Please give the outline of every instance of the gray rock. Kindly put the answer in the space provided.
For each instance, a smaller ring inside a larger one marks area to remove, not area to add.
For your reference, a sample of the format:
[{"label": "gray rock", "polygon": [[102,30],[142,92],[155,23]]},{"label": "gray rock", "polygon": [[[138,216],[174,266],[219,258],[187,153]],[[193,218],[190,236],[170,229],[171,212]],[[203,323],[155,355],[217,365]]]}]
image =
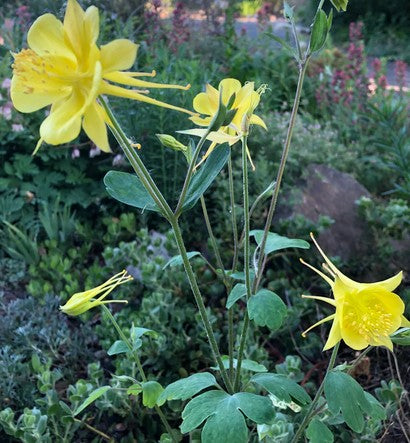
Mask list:
[{"label": "gray rock", "polygon": [[370,193],[349,174],[340,172],[326,165],[311,164],[307,167],[306,176],[288,196],[282,196],[281,202],[292,202],[282,204],[278,211],[278,218],[290,218],[298,213],[316,223],[320,215],[327,215],[335,222],[319,236],[318,240],[325,251],[332,256],[340,256],[344,261],[353,257],[364,247],[367,229],[366,223],[359,217],[356,202],[362,196],[370,197]]}]

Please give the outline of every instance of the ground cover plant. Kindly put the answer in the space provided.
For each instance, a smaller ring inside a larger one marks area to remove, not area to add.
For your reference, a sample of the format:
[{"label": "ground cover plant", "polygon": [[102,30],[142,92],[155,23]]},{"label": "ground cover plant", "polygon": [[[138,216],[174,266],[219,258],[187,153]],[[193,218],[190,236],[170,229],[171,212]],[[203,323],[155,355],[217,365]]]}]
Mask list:
[{"label": "ground cover plant", "polygon": [[[250,41],[232,32],[233,11],[228,11],[223,31],[216,21],[208,35],[209,51],[202,54],[204,43],[189,27],[185,6],[176,4],[171,22],[160,19],[160,2],[140,8],[130,17],[128,6],[117,1],[118,12],[110,16],[110,4],[92,5],[69,0],[62,10],[46,4],[47,12],[19,8],[18,20],[3,22],[1,121],[1,221],[0,352],[0,437],[5,441],[271,442],[374,441],[388,437],[408,440],[408,376],[404,376],[409,340],[409,294],[401,288],[408,266],[405,247],[408,240],[408,96],[402,73],[396,90],[390,90],[376,62],[375,88],[369,84],[360,23],[350,24],[350,43],[345,53],[328,46],[333,15],[349,8],[347,1],[319,2],[310,17],[311,29],[306,37],[297,30],[294,8],[284,3],[283,15],[294,38],[283,40],[270,32]],[[296,210],[301,192],[312,192],[310,178],[330,182],[347,194],[354,176],[365,187],[353,203],[356,224],[365,224],[354,253],[345,254],[349,238],[335,234],[329,195],[315,220]],[[130,40],[136,29],[146,34],[140,48]],[[323,267],[312,265],[316,255]],[[328,230],[337,241],[329,243]]]}]

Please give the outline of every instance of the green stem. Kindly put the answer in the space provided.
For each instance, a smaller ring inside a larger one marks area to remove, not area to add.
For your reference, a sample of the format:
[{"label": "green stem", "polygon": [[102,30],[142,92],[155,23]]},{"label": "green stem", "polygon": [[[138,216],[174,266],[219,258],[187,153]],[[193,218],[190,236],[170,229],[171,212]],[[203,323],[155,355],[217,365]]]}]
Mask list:
[{"label": "green stem", "polygon": [[175,211],[175,216],[178,218],[182,211],[182,207],[188,190],[189,185],[191,181],[199,155],[204,144],[208,136],[211,131],[209,127],[208,127],[205,133],[201,138],[198,143],[193,156],[189,165],[187,173],[179,199]]},{"label": "green stem", "polygon": [[266,262],[266,256],[264,253],[268,235],[276,207],[281,184],[288,156],[294,128],[300,102],[304,79],[309,58],[300,63],[299,74],[296,93],[292,110],[285,142],[279,167],[276,180],[276,185],[272,197],[266,221],[262,241],[260,245],[260,254],[257,267],[257,273],[254,285],[254,291],[258,288],[260,284]]},{"label": "green stem", "polygon": [[216,260],[218,268],[222,271],[223,279],[225,286],[227,285],[225,269],[222,260],[219,250],[217,242],[211,225],[207,208],[205,200],[201,195],[200,200],[205,221],[206,226]]},{"label": "green stem", "polygon": [[202,321],[205,328],[210,345],[215,359],[227,390],[231,395],[233,392],[233,388],[223,364],[223,363],[212,327],[200,292],[196,278],[189,260],[178,222],[175,216],[170,219],[176,241],[184,266],[197,306],[199,310]]},{"label": "green stem", "polygon": [[[244,221],[244,270],[245,276],[246,296],[248,301],[252,294],[250,274],[250,247],[249,234],[250,230],[249,209],[249,192],[247,158],[247,138],[245,135],[242,139],[242,161],[243,183],[243,199]],[[241,374],[240,375],[242,361],[247,337],[247,333],[249,325],[249,319],[247,309],[244,315],[244,321],[240,341],[234,386],[235,390],[239,389]]]},{"label": "green stem", "polygon": [[[236,216],[235,198],[233,177],[232,158],[230,153],[228,160],[228,177],[230,198],[231,216],[233,239],[234,253],[232,263],[232,272],[235,272],[237,266],[239,250],[238,243],[238,232]],[[228,343],[229,365],[229,374],[232,381],[234,377],[234,343],[235,339],[234,334],[234,305],[228,311]],[[228,289],[228,297],[232,287],[231,282]]]},{"label": "green stem", "polygon": [[[122,341],[125,343],[136,362],[141,378],[144,383],[147,382],[147,378],[139,357],[137,353],[133,348],[131,341],[127,338],[115,319],[110,310],[103,304],[101,306],[113,325]],[[159,406],[156,405],[154,408],[171,438],[174,443],[178,443],[178,441],[175,437],[172,428],[169,423]]]},{"label": "green stem", "polygon": [[291,443],[297,443],[301,436],[302,436],[303,432],[315,414],[315,408],[323,392],[324,388],[325,381],[328,374],[333,368],[335,363],[338,351],[340,345],[339,341],[334,347],[332,351],[331,357],[329,363],[325,376],[306,414],[302,422]]},{"label": "green stem", "polygon": [[111,437],[99,430],[85,422],[79,419],[75,418],[74,417],[74,421],[79,423],[83,425],[88,429],[98,435],[105,440],[109,442],[114,442],[115,440]]}]

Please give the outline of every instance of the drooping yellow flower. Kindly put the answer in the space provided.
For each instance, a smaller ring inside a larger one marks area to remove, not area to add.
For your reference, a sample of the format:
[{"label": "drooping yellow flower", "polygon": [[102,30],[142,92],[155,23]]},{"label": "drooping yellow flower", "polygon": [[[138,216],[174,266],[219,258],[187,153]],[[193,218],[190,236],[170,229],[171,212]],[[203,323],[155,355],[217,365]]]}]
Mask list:
[{"label": "drooping yellow flower", "polygon": [[127,303],[126,300],[103,300],[110,292],[118,286],[134,279],[124,270],[123,271],[115,275],[101,285],[86,291],[74,294],[66,303],[64,306],[60,306],[61,311],[68,315],[77,316],[99,305],[110,303]]},{"label": "drooping yellow flower", "polygon": [[[267,88],[264,86],[255,91],[254,81],[246,83],[242,86],[239,80],[231,78],[227,78],[222,80],[219,84],[218,90],[209,84],[206,85],[206,91],[198,94],[194,99],[193,104],[194,110],[204,116],[195,115],[189,118],[199,126],[209,126],[213,118],[218,111],[220,94],[222,94],[222,104],[227,105],[233,95],[234,99],[231,109],[236,109],[236,114],[229,125],[221,127],[219,131],[210,133],[207,138],[212,142],[202,160],[203,161],[207,158],[214,149],[217,144],[223,143],[227,143],[231,146],[241,139],[244,133],[248,131],[250,125],[255,124],[267,129],[266,125],[262,119],[253,112],[260,102],[260,94]],[[193,129],[179,132],[191,135],[201,136],[205,133],[205,129]]]},{"label": "drooping yellow flower", "polygon": [[[138,46],[129,40],[117,39],[99,48],[96,44],[99,33],[99,13],[97,8],[93,5],[84,12],[76,0],[68,0],[65,16],[63,24],[52,14],[43,14],[32,24],[27,37],[29,49],[25,49],[14,55],[13,74],[11,89],[11,98],[16,109],[22,112],[29,113],[51,105],[51,112],[40,126],[40,139],[36,151],[44,141],[52,145],[64,144],[73,140],[79,135],[82,126],[88,137],[101,149],[110,152],[106,124],[111,124],[108,116],[97,100],[100,95],[112,95],[131,99],[188,113],[193,116],[193,112],[148,97],[146,88],[168,88],[185,89],[190,88],[176,85],[158,84],[137,79],[140,75],[153,77],[156,73],[121,72],[132,67],[136,57]],[[134,86],[143,90],[130,90],[117,85]]]},{"label": "drooping yellow flower", "polygon": [[302,297],[326,302],[335,307],[335,313],[324,318],[306,330],[302,335],[305,336],[308,331],[325,322],[334,320],[328,338],[323,350],[327,350],[333,347],[342,339],[351,348],[357,350],[365,349],[368,345],[375,346],[384,346],[392,350],[394,346],[389,336],[401,327],[409,327],[410,323],[403,315],[405,307],[404,303],[398,295],[392,292],[398,287],[402,280],[402,272],[386,280],[372,283],[359,283],[349,278],[339,271],[325,254],[311,233],[312,239],[325,261],[323,267],[330,277],[319,270],[301,260],[301,262],[319,274],[331,287],[334,298],[303,295]]}]

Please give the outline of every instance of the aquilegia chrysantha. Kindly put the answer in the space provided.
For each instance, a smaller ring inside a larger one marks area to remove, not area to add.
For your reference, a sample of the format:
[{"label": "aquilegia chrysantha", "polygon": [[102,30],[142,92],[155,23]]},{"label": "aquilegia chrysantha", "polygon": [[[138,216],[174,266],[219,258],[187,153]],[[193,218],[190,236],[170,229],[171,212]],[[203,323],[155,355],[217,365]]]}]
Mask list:
[{"label": "aquilegia chrysantha", "polygon": [[[156,73],[121,72],[131,68],[135,62],[138,46],[128,39],[117,39],[99,48],[96,44],[99,33],[99,10],[94,6],[90,6],[85,12],[75,0],[68,0],[67,7],[63,23],[51,14],[44,14],[35,21],[29,30],[27,38],[29,48],[14,54],[13,75],[11,87],[11,97],[16,110],[29,113],[51,105],[50,113],[40,125],[40,139],[37,145],[36,151],[44,141],[52,145],[62,144],[74,140],[79,134],[82,127],[90,139],[103,151],[110,152],[106,126],[110,121],[105,111],[97,100],[100,95],[114,95],[180,111],[193,115],[193,112],[148,97],[148,88],[167,88],[188,89],[189,85],[185,87],[176,85],[158,84],[137,79],[141,76],[154,76]],[[143,88],[139,90],[126,89],[118,84]]]},{"label": "aquilegia chrysantha", "polygon": [[325,322],[333,320],[333,323],[324,350],[332,348],[342,339],[351,349],[360,350],[370,346],[384,346],[392,350],[393,345],[389,336],[401,327],[409,327],[410,323],[403,315],[405,307],[404,303],[398,295],[392,292],[398,287],[402,280],[402,272],[386,280],[372,283],[361,283],[353,281],[338,270],[325,254],[311,233],[311,237],[319,251],[325,260],[324,269],[331,277],[301,260],[301,262],[319,274],[331,287],[334,298],[305,295],[301,297],[323,301],[335,307],[335,313],[324,318],[306,330],[303,335],[315,327]]}]

